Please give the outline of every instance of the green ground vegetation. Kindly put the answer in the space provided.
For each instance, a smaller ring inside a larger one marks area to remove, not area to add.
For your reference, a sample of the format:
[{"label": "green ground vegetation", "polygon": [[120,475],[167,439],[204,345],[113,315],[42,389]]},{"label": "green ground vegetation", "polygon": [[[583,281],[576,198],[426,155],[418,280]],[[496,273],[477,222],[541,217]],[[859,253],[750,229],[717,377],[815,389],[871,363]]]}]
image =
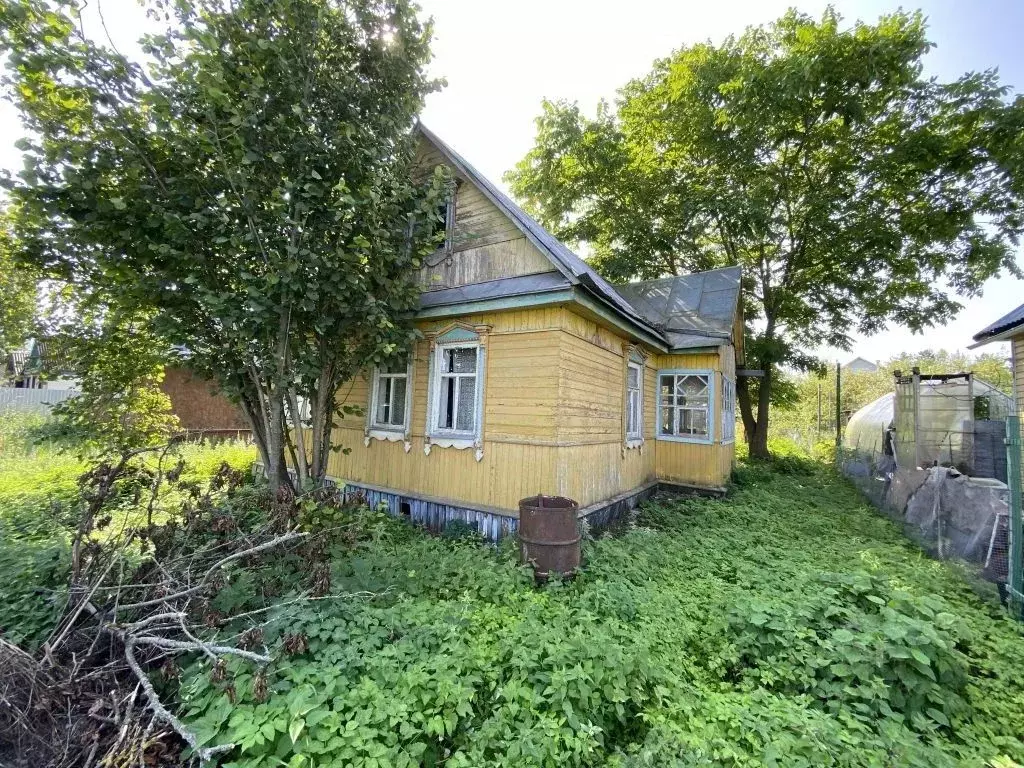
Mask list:
[{"label": "green ground vegetation", "polygon": [[[323,534],[321,551],[271,553],[226,572],[209,604],[221,641],[271,651],[275,661],[261,670],[237,658],[218,665],[198,657],[173,670],[152,670],[153,680],[205,742],[238,744],[222,763],[233,768],[383,766],[895,766],[1012,765],[1024,761],[1024,634],[999,604],[993,587],[975,580],[965,568],[928,559],[827,466],[777,449],[773,463],[741,462],[727,499],[663,498],[647,504],[629,526],[586,542],[584,572],[572,582],[535,587],[530,573],[517,564],[512,541],[493,548],[466,534],[432,537],[378,510],[307,500],[298,506],[297,524]],[[0,462],[0,623],[6,635],[28,642],[53,620],[61,576],[60,541],[47,522],[51,509],[73,492],[76,467],[67,459],[23,451]],[[256,486],[219,497],[209,535],[256,523],[270,505]],[[213,467],[236,448],[190,448],[195,465]],[[313,580],[318,600],[299,599]]]}]

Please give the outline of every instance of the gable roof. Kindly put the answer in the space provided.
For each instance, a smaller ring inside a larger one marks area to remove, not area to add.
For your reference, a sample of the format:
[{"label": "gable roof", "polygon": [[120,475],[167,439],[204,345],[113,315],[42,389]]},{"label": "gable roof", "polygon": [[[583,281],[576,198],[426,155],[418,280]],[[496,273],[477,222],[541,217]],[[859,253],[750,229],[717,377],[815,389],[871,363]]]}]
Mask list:
[{"label": "gable roof", "polygon": [[1020,329],[1024,333],[1024,304],[1018,307],[994,322],[973,336],[977,346],[992,341],[1004,340],[1011,335],[1017,335],[1013,331]]},{"label": "gable roof", "polygon": [[[577,285],[614,312],[674,349],[715,346],[730,339],[739,299],[740,267],[732,267],[673,278],[614,286],[602,277],[581,258],[545,229],[445,142],[421,123],[417,129],[441,154],[457,173],[472,182],[490,202],[500,210],[552,264],[563,279],[559,281],[551,275],[536,275],[501,279],[483,283],[433,291],[421,297],[421,307],[425,309],[483,299],[554,291]],[[657,311],[659,290],[670,305]]]}]

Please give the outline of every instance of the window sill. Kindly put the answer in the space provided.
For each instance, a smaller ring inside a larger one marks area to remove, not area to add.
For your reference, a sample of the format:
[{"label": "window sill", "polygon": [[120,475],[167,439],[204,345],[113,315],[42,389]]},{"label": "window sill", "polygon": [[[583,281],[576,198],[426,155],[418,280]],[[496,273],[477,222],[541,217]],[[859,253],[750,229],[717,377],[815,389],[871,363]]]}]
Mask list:
[{"label": "window sill", "polygon": [[630,438],[624,441],[624,450],[640,449],[644,444],[644,438]]},{"label": "window sill", "polygon": [[476,460],[481,462],[483,455],[483,450],[479,440],[473,437],[458,437],[428,436],[425,442],[424,449],[425,455],[429,455],[433,447],[444,448],[450,448],[458,450],[463,450],[471,448],[476,448]]},{"label": "window sill", "polygon": [[714,440],[710,437],[692,437],[668,435],[657,435],[656,440],[660,441],[671,442],[690,443],[708,445],[714,444]]},{"label": "window sill", "polygon": [[411,449],[411,443],[407,438],[406,432],[402,430],[369,429],[366,433],[364,439],[364,445],[369,446],[371,440],[375,439],[377,440],[393,442],[403,442],[405,452],[408,453]]}]

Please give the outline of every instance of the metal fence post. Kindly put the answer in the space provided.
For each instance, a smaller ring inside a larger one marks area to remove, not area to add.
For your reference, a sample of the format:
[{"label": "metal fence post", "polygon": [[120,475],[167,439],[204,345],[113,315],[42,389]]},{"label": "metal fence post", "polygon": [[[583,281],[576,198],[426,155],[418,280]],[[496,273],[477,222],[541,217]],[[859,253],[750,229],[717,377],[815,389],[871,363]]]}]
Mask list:
[{"label": "metal fence post", "polygon": [[1010,523],[1009,529],[1008,584],[1009,600],[1011,611],[1015,618],[1024,618],[1022,611],[1024,604],[1024,532],[1022,524],[1022,463],[1022,441],[1020,416],[1008,416],[1006,420],[1007,481],[1009,491]]}]

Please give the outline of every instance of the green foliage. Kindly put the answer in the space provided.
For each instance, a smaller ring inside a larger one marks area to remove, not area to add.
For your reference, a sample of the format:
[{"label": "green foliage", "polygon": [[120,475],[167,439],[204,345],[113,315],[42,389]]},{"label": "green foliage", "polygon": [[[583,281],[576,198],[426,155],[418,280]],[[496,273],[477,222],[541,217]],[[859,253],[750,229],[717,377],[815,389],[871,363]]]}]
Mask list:
[{"label": "green foliage", "polygon": [[49,426],[50,434],[85,452],[101,455],[119,454],[167,442],[179,426],[178,418],[171,412],[170,398],[158,388],[164,376],[164,368],[170,358],[170,350],[152,333],[149,318],[141,315],[126,317],[113,312],[92,326],[83,317],[74,328],[67,328],[57,341],[79,381],[79,395],[53,407],[54,420]]},{"label": "green foliage", "polygon": [[0,296],[4,297],[0,303],[0,355],[22,347],[34,329],[37,311],[37,288],[40,277],[39,272],[15,261],[15,246],[9,212],[4,206],[0,206]]},{"label": "green foliage", "polygon": [[[576,580],[536,589],[510,548],[481,547],[470,540],[424,537],[402,522],[370,510],[337,512],[332,525],[356,524],[357,537],[338,537],[330,574],[334,600],[281,605],[262,629],[276,659],[263,674],[233,662],[222,682],[200,658],[184,673],[180,693],[185,715],[207,743],[233,741],[241,745],[224,763],[232,768],[290,765],[626,766],[951,766],[1024,755],[1017,722],[1024,697],[1024,638],[989,593],[980,598],[962,572],[924,557],[890,524],[861,503],[853,489],[820,464],[786,446],[773,445],[777,459],[743,465],[728,500],[664,498],[643,508],[636,529],[587,543],[584,571]],[[221,630],[230,637],[242,630],[242,623]]]},{"label": "green foliage", "polygon": [[[328,488],[305,496],[292,506],[272,502],[264,487],[243,487],[200,511],[208,543],[263,527],[287,508],[288,519],[317,534],[309,544],[230,564],[210,596],[210,636],[234,643],[246,637],[275,658],[264,670],[233,658],[221,670],[201,656],[186,664],[179,679],[152,676],[204,743],[237,743],[221,765],[234,768],[356,766],[609,766],[813,766],[938,768],[1024,760],[1019,717],[1024,707],[1024,634],[999,605],[992,590],[953,564],[930,560],[860,500],[850,484],[791,446],[772,445],[774,460],[743,462],[727,499],[662,497],[643,507],[636,526],[586,543],[583,570],[575,580],[536,588],[530,570],[518,565],[514,545],[483,546],[471,539],[428,536],[382,510],[341,504]],[[24,538],[11,545],[4,527],[0,557],[0,587],[0,623],[28,642],[44,628],[46,590],[46,569],[31,568],[18,580],[10,552],[25,549]],[[73,488],[72,471],[47,482],[45,455],[9,457],[0,474],[0,509],[12,510],[11,498],[40,521],[40,505]],[[217,460],[208,448],[188,446],[190,464]],[[314,582],[330,586],[316,601],[297,600]],[[13,614],[10,596],[24,594]]]},{"label": "green foliage", "polygon": [[910,726],[926,730],[941,726],[949,727],[953,719],[967,713],[963,697],[967,680],[967,661],[956,648],[957,637],[956,616],[945,611],[945,603],[931,596],[917,597],[902,590],[893,590],[885,580],[868,574],[826,574],[807,582],[804,589],[785,600],[742,599],[729,613],[730,639],[734,650],[732,674],[748,686],[793,695],[806,695],[830,712],[848,709],[865,720],[902,717]]},{"label": "green foliage", "polygon": [[129,311],[152,311],[159,335],[190,350],[190,363],[236,398],[249,416],[272,483],[286,482],[287,414],[302,396],[310,406],[311,445],[297,449],[300,480],[322,480],[332,441],[338,387],[370,363],[404,353],[415,334],[410,321],[417,299],[416,273],[422,257],[436,249],[434,220],[449,180],[441,172],[423,177],[414,166],[415,121],[425,96],[439,85],[426,75],[431,29],[406,2],[299,0],[146,2],[149,15],[166,23],[163,33],[141,40],[147,63],[139,65],[81,35],[72,0],[6,0],[0,4],[0,44],[11,61],[4,82],[30,134],[20,143],[27,169],[11,186],[24,258]]},{"label": "green foliage", "polygon": [[748,364],[768,372],[764,379],[739,384],[738,397],[755,453],[764,454],[775,373],[780,366],[814,372],[821,364],[805,351],[826,344],[848,349],[853,332],[870,333],[896,322],[916,330],[950,320],[959,308],[957,295],[975,295],[987,278],[1004,270],[1018,276],[1014,246],[1024,226],[1020,174],[1023,158],[1015,129],[1024,119],[1024,98],[1010,104],[995,72],[969,73],[949,84],[923,77],[922,60],[929,48],[923,14],[901,12],[845,27],[831,8],[818,21],[792,10],[771,25],[748,29],[743,35],[681,48],[622,89],[614,107],[602,102],[593,120],[574,104],[545,102],[537,122],[536,145],[507,177],[513,192],[561,238],[589,244],[596,266],[611,280],[649,279],[732,264],[743,266]]},{"label": "green foliage", "polygon": [[[41,417],[6,413],[0,421],[4,431],[0,439],[0,631],[6,640],[34,648],[47,637],[64,609],[70,572],[70,544],[78,521],[79,477],[88,468],[84,461],[64,449],[65,445],[40,440]],[[187,444],[176,448],[175,457],[186,462],[182,480],[189,483],[205,484],[225,461],[240,471],[251,472],[254,457],[252,447],[237,443],[226,442],[216,445]],[[130,495],[113,506],[116,520],[96,535],[105,538],[123,524],[140,524],[146,516],[135,498]]]}]

